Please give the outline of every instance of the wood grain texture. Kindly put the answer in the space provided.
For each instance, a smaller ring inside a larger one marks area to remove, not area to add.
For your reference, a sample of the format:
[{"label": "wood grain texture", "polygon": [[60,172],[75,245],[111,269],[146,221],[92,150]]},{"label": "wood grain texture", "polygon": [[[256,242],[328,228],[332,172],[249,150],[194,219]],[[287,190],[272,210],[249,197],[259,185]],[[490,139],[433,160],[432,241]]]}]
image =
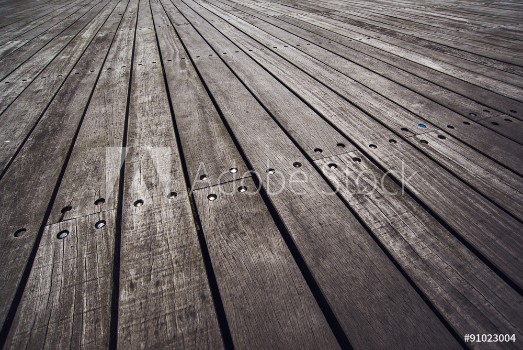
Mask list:
[{"label": "wood grain texture", "polygon": [[[5,346],[6,349],[16,349],[29,348],[33,349],[82,348],[96,349],[109,347],[109,326],[111,315],[111,303],[114,241],[116,224],[114,211],[107,211],[73,219],[46,226],[26,287]],[[105,226],[99,229],[94,226],[103,219]],[[60,232],[67,232],[67,236],[61,240],[57,237]]]},{"label": "wood grain texture", "polygon": [[123,13],[122,20],[108,54],[86,113],[73,150],[70,157],[52,208],[48,224],[70,219],[108,210],[117,209],[120,171],[122,162],[125,115],[128,102],[128,92],[130,80],[132,52],[137,18],[137,9],[138,1],[131,1]]},{"label": "wood grain texture", "polygon": [[[431,338],[436,342],[451,347],[458,345],[435,316],[407,283],[341,201],[330,194],[330,189],[306,161],[302,155],[257,102],[224,65],[208,56],[197,58],[198,51],[191,53],[191,46],[201,40],[188,25],[175,25],[183,22],[181,15],[174,6],[164,3],[182,40],[187,46],[196,66],[223,112],[234,134],[257,173],[264,175],[268,166],[277,170],[273,177],[260,176],[274,205],[296,245],[351,342],[355,347],[368,345],[387,347],[389,339],[400,339],[407,346],[432,346]],[[292,188],[282,187],[282,181],[288,180],[295,169],[293,162],[299,162],[304,165],[300,168],[309,180],[306,185],[299,181]],[[406,316],[399,325],[398,320],[386,315],[392,310]],[[178,10],[189,12],[183,4],[176,3]],[[372,340],[364,336],[370,332],[376,335]],[[240,117],[247,111],[251,115],[248,119]],[[418,332],[422,326],[426,329],[423,336]],[[281,189],[277,196],[273,189]],[[256,129],[256,137],[251,131]],[[378,295],[387,295],[384,299]]]},{"label": "wood grain texture", "polygon": [[158,1],[153,1],[152,5],[156,30],[167,81],[171,102],[188,172],[192,190],[210,186],[250,176],[248,169],[244,163],[204,86],[191,63],[185,50],[161,5]]},{"label": "wood grain texture", "polygon": [[[72,26],[68,28],[68,33],[56,38],[52,41],[42,50],[38,54],[34,56],[4,78],[0,82],[5,87],[2,91],[0,105],[0,113],[3,113],[5,110],[32,81],[37,78],[46,65],[54,59],[66,46],[66,45],[86,27],[95,28],[103,23],[114,7],[103,6],[101,10],[103,15],[97,12],[92,12],[90,16],[85,17],[84,19],[77,22]],[[109,4],[106,1],[104,5]]]},{"label": "wood grain texture", "polygon": [[[43,70],[41,75],[32,81],[28,86],[6,110],[1,114],[0,123],[3,131],[0,135],[1,140],[0,145],[1,149],[0,164],[3,173],[6,170],[19,148],[23,146],[28,135],[49,108],[51,102],[68,77],[72,74],[77,75],[84,72],[78,66],[73,72],[73,69],[102,26],[103,21],[97,21],[93,25],[85,28],[81,35],[71,42],[69,47],[64,50],[57,60],[52,62]],[[104,14],[109,16],[109,11]],[[96,15],[96,11],[92,15]]]},{"label": "wood grain texture", "polygon": [[[144,0],[139,3],[137,31],[135,46],[130,102],[123,196],[123,207],[120,260],[120,289],[118,315],[118,346],[131,349],[152,348],[196,348],[222,348],[222,341],[194,221],[184,180],[165,88],[149,2]],[[168,196],[171,191],[176,191],[179,195],[173,199]]]},{"label": "wood grain texture", "polygon": [[[398,349],[520,348],[523,323],[523,182],[523,57],[523,4],[513,1],[453,0],[111,0],[0,0],[0,204],[0,347],[7,349],[116,348],[143,349]],[[502,344],[465,342],[466,334],[515,334],[516,341]]]},{"label": "wood grain texture", "polygon": [[[56,97],[32,135],[32,139],[27,142],[14,162],[0,182],[1,201],[10,209],[1,211],[0,218],[3,235],[0,241],[2,265],[5,269],[1,276],[0,301],[0,312],[2,324],[4,323],[7,311],[12,301],[35,243],[38,242],[39,232],[44,222],[46,213],[53,191],[59,180],[59,176],[74,136],[81,121],[88,101],[97,79],[97,74],[89,71],[100,71],[106,54],[114,35],[107,32],[100,32],[89,48],[89,55],[83,57],[77,66],[84,73],[71,76]],[[108,21],[106,30],[113,31],[117,29],[119,21]],[[22,228],[26,230],[22,236],[14,237],[15,232]],[[119,6],[124,10],[126,4],[113,2],[110,6]]]},{"label": "wood grain texture", "polygon": [[[234,40],[236,44],[254,52],[251,56],[275,75],[289,88],[306,100],[315,110],[333,123],[352,141],[361,149],[365,149],[375,161],[393,174],[429,206],[471,244],[491,260],[497,267],[521,286],[520,275],[518,271],[520,263],[520,247],[517,237],[521,225],[519,221],[510,216],[438,166],[430,159],[424,156],[408,143],[399,140],[398,135],[380,125],[338,95],[326,91],[325,86],[268,50],[260,49],[239,33],[214,17],[214,26],[219,25],[223,33]],[[393,146],[388,142],[392,138],[398,142]],[[414,181],[406,181],[413,175],[417,176]],[[453,210],[454,206],[460,207],[459,213]],[[413,134],[408,130],[402,134]],[[372,143],[376,148],[368,147]],[[485,217],[491,218],[488,222]]]},{"label": "wood grain texture", "polygon": [[398,185],[379,169],[360,152],[351,153],[322,159],[315,161],[334,186],[353,208],[434,305],[462,337],[472,331],[488,333],[520,333],[523,320],[517,310],[523,301],[520,295],[504,282],[500,278],[425,210]]},{"label": "wood grain texture", "polygon": [[[337,342],[281,235],[251,179],[242,179],[195,191],[195,200],[215,271],[228,322],[236,348],[277,349],[315,349],[320,348],[333,349],[338,348]],[[210,201],[208,197],[213,194],[217,196],[215,200]],[[238,191],[243,187],[245,192]]]}]

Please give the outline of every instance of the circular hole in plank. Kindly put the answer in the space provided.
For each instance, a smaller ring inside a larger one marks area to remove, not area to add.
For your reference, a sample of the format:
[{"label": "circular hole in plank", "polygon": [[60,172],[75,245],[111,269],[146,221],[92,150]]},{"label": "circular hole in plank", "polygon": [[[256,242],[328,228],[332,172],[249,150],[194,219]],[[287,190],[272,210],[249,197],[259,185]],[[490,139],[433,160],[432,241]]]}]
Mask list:
[{"label": "circular hole in plank", "polygon": [[337,167],[338,166],[334,163],[329,163],[328,166],[330,169],[336,169]]},{"label": "circular hole in plank", "polygon": [[376,149],[378,147],[374,144],[369,144],[369,147],[373,149]]},{"label": "circular hole in plank", "polygon": [[100,229],[106,226],[106,221],[104,220],[98,220],[100,221],[96,222],[95,227],[96,229]]},{"label": "circular hole in plank", "polygon": [[207,197],[209,201],[213,201],[217,199],[217,195],[215,194],[209,194]]},{"label": "circular hole in plank", "polygon": [[344,143],[337,143],[337,147],[344,148],[346,147]]},{"label": "circular hole in plank", "polygon": [[470,125],[470,122],[464,121],[463,124],[466,125]]},{"label": "circular hole in plank", "polygon": [[425,124],[421,123],[419,123],[418,126],[418,128],[422,129],[426,129],[427,127]]},{"label": "circular hole in plank", "polygon": [[230,168],[229,171],[231,173],[237,173],[238,171],[238,169],[234,167],[232,168]]},{"label": "circular hole in plank", "polygon": [[452,125],[447,125],[447,128],[452,129],[456,128]]},{"label": "circular hole in plank", "polygon": [[207,175],[205,174],[204,174],[200,176],[200,180],[204,181],[208,179]]},{"label": "circular hole in plank", "polygon": [[353,157],[352,160],[355,162],[361,162],[361,158],[357,157]]},{"label": "circular hole in plank", "polygon": [[240,186],[239,188],[238,186],[238,190],[241,194],[242,193],[247,191],[247,187],[245,186]]},{"label": "circular hole in plank", "polygon": [[295,168],[298,168],[302,166],[303,165],[299,162],[294,162],[293,165]]},{"label": "circular hole in plank", "polygon": [[103,198],[97,198],[99,199],[95,200],[94,204],[96,205],[100,205],[104,203],[105,203],[105,199]]},{"label": "circular hole in plank", "polygon": [[140,207],[143,206],[144,202],[143,200],[139,199],[135,201],[133,205],[136,207]]},{"label": "circular hole in plank", "polygon": [[63,239],[67,237],[69,235],[69,231],[67,230],[63,230],[59,232],[56,237],[59,239]]},{"label": "circular hole in plank", "polygon": [[398,142],[394,139],[389,139],[389,143],[394,144],[396,144]]},{"label": "circular hole in plank", "polygon": [[28,231],[24,228],[21,228],[17,230],[14,233],[14,237],[18,237],[17,238],[22,236]]},{"label": "circular hole in plank", "polygon": [[469,117],[470,116],[474,117],[478,115],[475,113],[469,113]]},{"label": "circular hole in plank", "polygon": [[171,199],[176,198],[177,196],[177,192],[173,191],[169,193],[168,198]]},{"label": "circular hole in plank", "polygon": [[419,141],[424,144],[427,144],[430,143],[426,140],[423,139]]},{"label": "circular hole in plank", "polygon": [[320,148],[315,148],[314,151],[316,153],[321,153],[324,151]]},{"label": "circular hole in plank", "polygon": [[437,137],[440,139],[445,139],[447,138],[443,135],[438,135]]},{"label": "circular hole in plank", "polygon": [[400,129],[402,130],[400,131],[408,132],[409,130],[410,129],[404,127]]},{"label": "circular hole in plank", "polygon": [[271,168],[270,168],[265,171],[269,174],[274,174],[275,173],[275,169]]}]

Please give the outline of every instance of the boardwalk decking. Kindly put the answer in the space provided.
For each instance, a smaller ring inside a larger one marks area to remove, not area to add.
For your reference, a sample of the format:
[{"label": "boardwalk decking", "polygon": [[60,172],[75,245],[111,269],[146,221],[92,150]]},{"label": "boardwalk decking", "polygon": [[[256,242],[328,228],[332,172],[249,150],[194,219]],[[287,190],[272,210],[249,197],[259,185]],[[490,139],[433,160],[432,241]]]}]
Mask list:
[{"label": "boardwalk decking", "polygon": [[[514,0],[393,1],[389,0],[0,0],[0,347],[7,349],[117,348],[124,349],[402,349],[523,348],[523,4]],[[467,334],[480,335],[504,335],[500,342],[467,342]]]}]

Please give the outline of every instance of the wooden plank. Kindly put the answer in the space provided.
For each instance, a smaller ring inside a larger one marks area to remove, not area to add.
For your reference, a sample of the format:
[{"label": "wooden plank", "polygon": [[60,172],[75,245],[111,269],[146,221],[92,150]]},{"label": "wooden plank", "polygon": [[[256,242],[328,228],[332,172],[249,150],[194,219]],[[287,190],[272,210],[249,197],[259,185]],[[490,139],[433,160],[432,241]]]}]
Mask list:
[{"label": "wooden plank", "polygon": [[322,171],[402,267],[461,337],[474,332],[489,334],[520,334],[523,319],[515,306],[521,304],[521,296],[503,281],[455,237],[427,212],[398,185],[389,178],[360,152],[325,158],[316,161]]},{"label": "wooden plank", "polygon": [[47,43],[59,34],[78,19],[97,3],[92,3],[90,7],[86,0],[83,4],[78,4],[62,14],[62,16],[58,16],[57,21],[53,26],[45,31],[34,36],[28,33],[20,38],[8,42],[0,47],[0,62],[4,65],[10,65],[10,67],[3,67],[0,75],[2,78],[33,55]]},{"label": "wooden plank", "polygon": [[[515,328],[510,322],[521,322],[520,318],[509,305],[518,303],[518,294],[464,247],[457,239],[428,214],[413,200],[408,197],[396,198],[396,194],[401,188],[388,189],[384,195],[391,193],[387,198],[392,208],[382,213],[370,199],[364,202],[370,207],[356,206],[355,210],[373,230],[384,233],[378,237],[393,251],[398,261],[405,267],[411,276],[455,329],[463,336],[475,329],[490,329],[491,333],[497,331],[514,332]],[[301,118],[307,115],[307,110],[292,102],[292,98],[279,89],[276,82],[271,82],[246,59],[236,54],[221,56],[224,60],[259,99],[283,125],[298,114]],[[326,165],[331,164],[334,159],[347,159],[347,163],[353,163],[352,158],[357,156],[365,161],[366,167],[354,162],[359,170],[350,172],[349,180],[360,182],[361,174],[369,171],[366,158],[359,153],[345,156],[321,158],[318,163]],[[224,38],[213,36],[208,43],[214,46],[216,52],[234,52],[235,46]],[[434,241],[434,237],[445,237],[444,243],[434,242],[436,252],[432,255],[416,253],[426,248],[419,243],[421,239]],[[314,132],[310,126],[315,124],[304,122],[302,128],[294,130],[297,139],[314,138]],[[438,274],[433,278],[433,271],[439,271],[442,262],[436,257],[448,255],[449,261],[455,264],[452,268],[446,267],[444,277]],[[278,100],[278,95],[297,112],[292,116],[285,112],[286,107],[281,104],[270,105],[273,99]],[[404,252],[405,244],[399,244],[408,238],[411,242],[410,255],[406,256]],[[383,175],[373,166],[372,179],[379,181]],[[388,240],[388,234],[392,231],[402,235],[395,241]],[[407,221],[406,227],[402,227],[402,221],[395,216],[400,213],[402,220]],[[490,282],[476,280],[473,276],[482,276]],[[257,79],[244,78],[250,71]],[[498,286],[495,290],[483,290],[486,286]],[[473,283],[476,289],[471,293],[469,283]],[[391,180],[386,181],[388,187],[395,187]],[[341,189],[347,190],[346,180],[338,182],[346,186]],[[258,86],[268,85],[272,88],[265,90]],[[498,307],[485,308],[490,302]],[[335,172],[326,167],[327,175]],[[423,274],[419,272],[421,266],[425,267]],[[395,231],[390,230],[392,220]],[[459,259],[463,255],[467,264]],[[462,275],[471,278],[464,281]],[[352,196],[355,191],[346,191]],[[388,202],[379,201],[382,206]],[[359,200],[361,196],[357,196],[354,200]],[[462,309],[466,303],[466,312]],[[443,287],[446,292],[439,292]],[[486,301],[486,296],[493,301]],[[347,144],[348,149],[354,146]],[[351,196],[350,204],[354,201]],[[408,200],[407,205],[402,202]],[[418,216],[422,217],[418,223]]]},{"label": "wooden plank", "polygon": [[[217,172],[209,171],[210,183],[219,185],[196,190],[198,177],[192,186],[196,205],[215,274],[235,348],[286,348],[298,346],[302,348],[337,348],[337,341],[313,296],[260,195],[255,192],[256,187],[251,179],[216,177]],[[233,175],[243,172],[247,169],[222,122],[160,3],[155,0],[152,4],[154,20],[177,125],[190,175],[194,179],[195,173],[190,168],[196,164],[204,164],[207,169],[230,173],[223,165],[226,159],[233,159],[238,172]],[[216,202],[208,199],[210,194],[219,194]],[[205,48],[200,46],[199,53],[203,53]],[[246,192],[238,192],[241,187]]]},{"label": "wooden plank", "polygon": [[362,30],[373,32],[380,35],[385,40],[391,39],[403,42],[419,52],[426,51],[431,55],[448,63],[457,65],[463,68],[478,72],[480,71],[485,75],[496,79],[497,75],[492,72],[498,72],[501,80],[521,86],[513,76],[503,70],[493,70],[492,68],[502,67],[508,70],[512,69],[520,73],[521,62],[515,52],[498,53],[490,49],[491,45],[482,47],[471,45],[465,40],[459,39],[460,46],[450,40],[441,38],[441,33],[437,33],[440,37],[423,35],[420,31],[404,30],[389,27],[381,23],[366,19],[362,19],[344,11],[344,6],[335,3],[314,2],[316,3],[304,2],[300,3],[292,2],[284,2],[284,5],[306,10],[314,9],[323,16],[329,17],[351,25]]},{"label": "wooden plank", "polygon": [[[285,29],[292,28],[294,32],[296,27],[302,29],[299,33],[316,33],[319,37],[316,42],[316,44],[328,49],[335,49],[337,52],[339,47],[343,50],[355,49],[351,53],[350,57],[357,53],[372,57],[389,64],[401,70],[406,71],[418,77],[434,83],[448,90],[453,91],[470,99],[476,102],[496,109],[504,113],[512,115],[517,117],[517,110],[523,110],[523,104],[490,91],[478,86],[410,60],[405,59],[359,41],[357,36],[348,31],[344,31],[336,27],[331,26],[332,31],[321,27],[321,23],[311,24],[305,21],[306,18],[299,19],[283,15],[279,12],[275,12],[275,15],[271,15],[272,12],[265,12],[269,15],[264,19],[269,21],[277,15],[278,25],[282,26],[286,24]],[[387,70],[378,72],[383,75],[387,75]],[[257,5],[248,5],[261,10]],[[373,64],[372,69],[380,67]],[[483,116],[481,112],[477,116]]]},{"label": "wooden plank", "polygon": [[50,29],[64,19],[75,12],[83,5],[83,6],[87,5],[85,1],[76,0],[64,7],[63,11],[59,11],[41,25],[31,28],[24,27],[25,31],[21,31],[18,35],[10,37],[4,37],[0,36],[0,49],[3,57],[8,47],[13,51],[17,48],[21,46]]},{"label": "wooden plank", "polygon": [[[285,227],[330,306],[353,347],[382,346],[392,339],[403,342],[403,346],[444,346],[453,347],[457,344],[435,316],[396,269],[342,202],[331,194],[326,184],[273,120],[222,62],[206,55],[197,58],[202,39],[180,14],[171,2],[162,2],[201,76],[218,104],[233,133],[263,185]],[[298,181],[290,187],[281,185],[296,171],[295,162],[309,179],[306,185]],[[190,11],[178,1],[175,6],[185,14]],[[267,175],[266,171],[268,167],[276,169],[276,173]],[[376,336],[370,339],[364,335],[370,332]],[[198,23],[200,30],[206,30],[204,24]],[[245,110],[249,110],[249,118],[244,117]],[[397,315],[403,315],[401,321]]]},{"label": "wooden plank", "polygon": [[61,221],[90,215],[99,212],[117,209],[120,171],[123,160],[121,159],[124,134],[125,118],[128,100],[128,92],[130,80],[132,54],[137,16],[137,1],[131,1],[125,12],[101,72],[94,92],[88,107],[54,202],[49,219],[47,224],[53,224]]},{"label": "wooden plank", "polygon": [[152,5],[154,13],[155,26],[161,55],[168,85],[168,92],[170,97],[186,165],[192,190],[210,186],[251,176],[220,117],[206,91],[196,72],[188,59],[182,44],[171,25],[168,18],[158,2],[154,1]]},{"label": "wooden plank", "polygon": [[[35,79],[1,115],[0,122],[1,131],[0,136],[0,165],[1,173],[4,174],[16,155],[27,140],[32,131],[49,107],[50,103],[69,76],[82,73],[80,69],[72,70],[78,61],[94,38],[106,18],[110,15],[111,8],[107,6],[104,13],[97,13],[100,17],[82,30],[79,34],[62,53],[43,70],[38,79]],[[91,15],[95,16],[99,9],[95,9]],[[109,4],[105,1],[100,7]]]},{"label": "wooden plank", "polygon": [[[27,87],[52,60],[63,51],[66,46],[85,28],[90,25],[95,26],[104,21],[104,15],[97,14],[96,12],[91,12],[90,15],[77,22],[67,29],[67,33],[63,33],[63,35],[52,40],[49,44],[21,66],[0,81],[3,86],[0,103],[0,113],[3,113],[5,110]],[[106,7],[100,10],[107,16],[111,8]],[[107,2],[102,3],[107,5]]]},{"label": "wooden plank", "polygon": [[[466,121],[466,118],[477,121],[486,118],[492,118],[503,120],[510,116],[491,109],[486,105],[479,103],[429,81],[418,77],[394,66],[368,55],[365,51],[359,51],[352,48],[358,43],[352,43],[351,47],[334,42],[325,40],[326,38],[285,22],[280,18],[276,18],[265,15],[248,7],[227,1],[227,4],[235,7],[234,9],[222,6],[223,0],[210,2],[221,8],[231,12],[251,23],[260,23],[254,19],[244,14],[250,14],[265,22],[272,24],[297,36],[308,42],[300,43],[300,48],[307,52],[310,44],[314,44],[343,57],[367,69],[402,85],[399,89],[403,91],[405,87],[466,117],[457,117],[457,121]],[[431,119],[442,128],[446,128],[446,125],[454,125],[459,124],[453,120],[457,116],[452,112],[447,118],[447,123],[443,124],[438,118],[433,118],[433,114],[421,108],[424,103],[423,99],[420,106],[414,103],[401,104],[416,113],[416,109],[423,111],[422,115]],[[492,130],[519,142],[518,133],[522,132],[518,122],[514,124],[512,128],[494,127],[489,123],[480,123]],[[446,109],[439,108],[443,116],[447,116]],[[474,137],[475,141],[482,137]],[[478,125],[472,124],[471,129]],[[238,10],[240,6],[242,13]],[[421,100],[417,96],[417,101]]]},{"label": "wooden plank", "polygon": [[[394,21],[393,25],[382,20],[378,21],[375,14],[367,15],[360,13],[355,13],[348,6],[353,8],[354,4],[348,4],[337,1],[330,1],[328,2],[320,1],[313,4],[315,8],[334,10],[348,22],[353,23],[360,27],[375,30],[380,33],[395,37],[438,52],[456,57],[459,59],[467,59],[474,62],[487,65],[492,68],[501,67],[510,69],[510,67],[517,69],[521,63],[517,57],[517,48],[508,46],[501,47],[496,45],[499,41],[486,38],[481,39],[484,42],[476,42],[469,40],[462,35],[464,34],[454,32],[450,34],[439,31],[431,33],[411,23],[405,26],[398,25],[398,21]],[[455,36],[457,33],[459,37]]]},{"label": "wooden plank", "polygon": [[[27,284],[24,295],[15,317],[4,349],[39,348],[108,348],[110,334],[108,325],[111,317],[111,289],[113,268],[112,261],[116,223],[115,218],[115,211],[107,211],[69,220],[46,226]],[[97,229],[96,225],[105,221],[105,227]],[[68,235],[62,239],[57,236],[64,232]]]},{"label": "wooden plank", "polygon": [[326,17],[303,11],[295,11],[288,8],[281,8],[286,14],[286,16],[303,19],[310,23],[314,23],[337,32],[349,31],[353,35],[361,42],[389,52],[401,57],[424,65],[431,68],[482,87],[515,100],[521,102],[521,88],[515,86],[501,80],[503,73],[496,74],[496,77],[485,76],[491,72],[491,68],[474,65],[473,67],[468,63],[462,60],[457,60],[453,58],[449,61],[444,55],[435,54],[426,49],[421,50],[414,45],[401,40],[389,37],[381,36],[376,32],[360,28],[338,20],[334,14]]},{"label": "wooden plank", "polygon": [[[228,22],[246,31],[254,38],[283,57],[297,65],[310,74],[314,76],[392,130],[401,130],[406,127],[416,134],[424,134],[437,128],[417,116],[435,115],[439,118],[425,118],[431,120],[436,120],[443,126],[452,120],[460,118],[470,124],[466,118],[445,111],[444,107],[428,101],[421,101],[417,94],[403,91],[400,85],[391,85],[389,81],[365,71],[358,72],[358,67],[351,67],[350,63],[330,57],[324,51],[315,56],[314,45],[301,44],[306,48],[294,51],[291,47],[285,48],[285,43],[291,45],[290,40],[283,42],[275,38],[270,38],[263,33],[257,34],[258,28],[249,26],[241,20],[234,20],[234,16],[216,9],[216,13],[224,17],[229,17]],[[431,157],[519,219],[523,208],[523,196],[517,192],[514,196],[514,188],[523,187],[519,178],[515,178],[513,172],[509,171],[490,159],[464,145],[460,145],[461,152],[454,152],[450,149],[444,150],[445,143],[440,143],[440,151],[430,153]],[[511,158],[510,162],[519,172],[523,171],[519,166],[523,153],[522,146],[491,132],[480,126],[476,133],[464,132],[467,128],[453,127],[454,135],[478,145],[477,139],[491,150],[502,150],[503,154],[497,152],[491,156],[501,163],[507,163],[505,155]],[[395,98],[397,104],[392,104],[364,86],[352,83],[351,78],[358,79],[359,75],[361,82],[372,86]],[[421,106],[416,108],[417,115],[408,113],[400,106],[409,104]],[[345,76],[337,77],[337,71],[324,66],[318,62],[330,63],[331,67],[338,67],[345,72]],[[492,181],[494,172],[502,177],[502,181]],[[317,60],[311,60],[301,52],[309,53]],[[502,182],[512,182],[512,186],[505,186]],[[424,123],[425,129],[418,128],[419,123]],[[471,167],[471,161],[482,165]],[[303,133],[310,134],[311,129]],[[488,151],[483,146],[480,150]],[[209,7],[204,3],[203,8]],[[283,48],[278,51],[275,47]],[[477,170],[483,168],[482,172]]]},{"label": "wooden plank", "polygon": [[[284,48],[277,51],[281,56],[298,65],[341,94],[388,126],[396,130],[407,128],[421,132],[434,128],[447,129],[447,125],[469,123],[466,128],[456,127],[447,131],[485,154],[521,174],[523,170],[520,160],[523,155],[522,146],[479,125],[439,104],[408,89],[403,86],[370,71],[365,68],[267,23],[251,18],[245,14],[239,14],[243,19],[203,3],[203,7],[212,11],[223,18],[227,15],[229,23],[244,31],[260,43],[270,49]],[[424,124],[428,129],[418,129],[420,123]],[[267,36],[261,29],[275,36]],[[474,115],[478,110],[468,111]],[[284,45],[290,46],[287,50]],[[310,66],[321,67],[317,69]]]},{"label": "wooden plank", "polygon": [[[134,55],[127,140],[127,151],[123,189],[121,246],[120,251],[120,274],[118,312],[118,347],[131,348],[219,348],[223,346],[197,233],[185,185],[163,77],[149,2],[140,0]],[[173,198],[169,195],[173,190],[179,194]]]},{"label": "wooden plank", "polygon": [[[338,343],[297,266],[273,220],[261,198],[252,179],[242,179],[194,191],[196,203],[216,275],[235,348],[280,349],[298,348],[303,349],[338,348]],[[210,201],[208,197],[215,194],[217,199]],[[241,187],[246,192],[238,192]]]},{"label": "wooden plank", "polygon": [[[233,40],[239,46],[254,52],[250,56],[274,74],[290,89],[300,96],[321,115],[339,128],[360,150],[364,150],[378,164],[389,171],[443,220],[463,239],[492,263],[497,269],[520,287],[522,283],[519,272],[521,262],[519,258],[521,246],[518,242],[518,233],[521,229],[521,224],[516,220],[457,179],[413,147],[408,138],[398,139],[398,135],[380,125],[338,95],[326,91],[325,86],[267,50],[261,50],[243,37],[235,30],[225,30],[229,27],[224,25],[221,32]],[[213,25],[217,27],[221,23],[218,17],[213,17]],[[391,139],[396,140],[395,144],[388,143]],[[461,209],[457,213],[454,209],[456,206]]]},{"label": "wooden plank", "polygon": [[[6,316],[19,287],[24,288],[21,280],[28,262],[30,263],[32,250],[37,248],[42,235],[42,230],[46,222],[46,214],[55,188],[59,183],[61,171],[82,120],[86,107],[108,50],[121,17],[112,16],[106,23],[76,67],[81,73],[77,75],[71,75],[57,95],[32,135],[32,139],[27,142],[0,182],[1,199],[8,209],[1,211],[0,221],[4,235],[0,241],[0,249],[3,253],[0,258],[0,262],[5,268],[1,277],[0,300],[0,312],[2,331],[6,331]],[[110,8],[125,9],[125,3],[109,3]],[[98,73],[90,73],[91,69]]]},{"label": "wooden plank", "polygon": [[[137,0],[128,5],[100,76],[62,180],[41,242],[22,298],[9,335],[6,348],[39,347],[61,348],[65,347],[84,348],[108,348],[110,340],[111,304],[113,288],[113,269],[116,228],[116,204],[121,147],[126,109],[130,68],[121,68],[122,64],[130,67],[137,10]],[[106,160],[106,147],[116,147],[117,156]],[[66,229],[71,234],[61,241],[56,235]],[[106,198],[104,203],[94,206],[94,201],[99,199],[100,193]],[[113,190],[105,192],[106,186]]]}]

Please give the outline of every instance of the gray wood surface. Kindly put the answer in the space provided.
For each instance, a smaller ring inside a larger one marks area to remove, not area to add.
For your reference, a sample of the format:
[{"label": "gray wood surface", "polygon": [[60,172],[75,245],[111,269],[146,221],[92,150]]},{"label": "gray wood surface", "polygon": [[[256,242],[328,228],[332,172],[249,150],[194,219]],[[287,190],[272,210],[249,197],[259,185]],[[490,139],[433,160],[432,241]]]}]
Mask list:
[{"label": "gray wood surface", "polygon": [[[139,6],[137,32],[135,43],[127,138],[122,209],[122,221],[118,313],[118,347],[131,349],[152,348],[222,348],[222,340],[200,246],[182,170],[165,87],[149,1],[141,0]],[[179,195],[173,198],[168,195],[174,190]]]},{"label": "gray wood surface", "polygon": [[[91,73],[90,70],[100,70],[109,46],[114,36],[121,17],[114,16],[104,24],[106,32],[101,32],[88,48],[88,55],[83,56],[76,66],[83,74],[71,75],[32,134],[32,139],[27,142],[0,182],[1,199],[9,209],[1,211],[0,218],[4,235],[0,241],[2,265],[5,269],[1,276],[0,314],[2,325],[4,325],[8,310],[21,281],[26,265],[30,260],[31,252],[41,239],[41,226],[45,224],[46,213],[55,187],[59,181],[59,175],[64,164],[74,136],[81,121],[91,93],[97,80],[97,73]],[[124,10],[126,4],[113,2],[109,6]],[[14,235],[20,228],[25,230],[21,236]]]},{"label": "gray wood surface", "polygon": [[[516,1],[454,0],[244,0],[0,0],[0,245],[0,349],[120,348],[139,349],[397,349],[520,348],[523,323],[523,161],[523,5]],[[503,343],[467,342],[466,334],[513,334],[516,340]]]},{"label": "gray wood surface", "polygon": [[[404,341],[405,346],[431,346],[430,337],[438,338],[450,347],[456,346],[455,341],[435,316],[408,284],[398,283],[400,274],[341,201],[332,195],[324,182],[265,111],[225,66],[207,55],[197,58],[199,51],[192,53],[190,47],[201,41],[191,27],[183,24],[183,18],[172,5],[164,3],[182,40],[187,46],[196,66],[223,112],[236,138],[244,150],[253,167],[257,171],[264,186],[278,186],[266,189],[272,202],[282,218],[285,226],[330,305],[353,346],[388,346],[386,339],[390,337]],[[298,181],[292,190],[288,187],[276,195],[272,191],[276,188],[281,188],[281,181],[288,179],[295,170],[294,162],[303,163],[302,169],[309,180],[306,186]],[[392,310],[408,315],[409,325],[405,322],[397,323],[386,316],[384,310]],[[364,336],[372,329],[381,329],[372,340]],[[247,101],[251,101],[248,106],[250,119],[241,118]],[[277,170],[274,177],[265,177],[268,166]],[[183,13],[190,12],[181,2],[176,5]],[[426,331],[423,337],[417,332],[422,326]],[[371,286],[375,292],[368,293],[362,292]],[[382,293],[387,294],[387,298],[375,298]],[[375,318],[375,314],[383,314],[384,318]],[[340,299],[340,295],[356,297]],[[382,322],[387,322],[389,326],[384,328]],[[256,138],[251,132],[256,129]],[[314,256],[322,258],[320,263]],[[368,252],[362,256],[362,249]],[[203,31],[206,26],[200,24]],[[271,157],[276,151],[277,157]]]}]

